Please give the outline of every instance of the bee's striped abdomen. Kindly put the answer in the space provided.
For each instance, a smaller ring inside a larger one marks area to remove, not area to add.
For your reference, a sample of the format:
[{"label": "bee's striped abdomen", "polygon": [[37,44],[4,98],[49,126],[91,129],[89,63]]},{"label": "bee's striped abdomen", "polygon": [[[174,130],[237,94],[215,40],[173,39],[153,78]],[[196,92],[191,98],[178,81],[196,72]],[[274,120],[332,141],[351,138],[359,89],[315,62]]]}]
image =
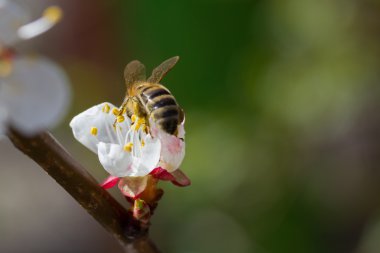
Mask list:
[{"label": "bee's striped abdomen", "polygon": [[140,92],[140,96],[139,96],[147,111],[150,114],[161,129],[170,134],[175,134],[177,127],[181,120],[182,115],[182,111],[177,103],[175,99],[168,90],[161,85],[157,84],[144,83],[139,86],[138,89]]}]

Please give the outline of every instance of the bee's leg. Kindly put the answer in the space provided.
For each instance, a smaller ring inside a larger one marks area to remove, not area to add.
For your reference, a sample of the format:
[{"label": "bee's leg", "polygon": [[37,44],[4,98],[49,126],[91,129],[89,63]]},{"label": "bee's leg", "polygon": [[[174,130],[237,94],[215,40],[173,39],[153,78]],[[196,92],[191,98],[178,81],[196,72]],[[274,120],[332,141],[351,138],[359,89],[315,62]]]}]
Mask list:
[{"label": "bee's leg", "polygon": [[146,114],[146,110],[142,103],[141,103],[137,97],[132,97],[132,106],[133,114],[140,118],[146,118],[147,112]]},{"label": "bee's leg", "polygon": [[118,116],[122,115],[124,111],[125,113],[127,106],[127,105],[131,97],[127,95],[126,95],[124,100],[121,106],[120,107],[119,115]]}]

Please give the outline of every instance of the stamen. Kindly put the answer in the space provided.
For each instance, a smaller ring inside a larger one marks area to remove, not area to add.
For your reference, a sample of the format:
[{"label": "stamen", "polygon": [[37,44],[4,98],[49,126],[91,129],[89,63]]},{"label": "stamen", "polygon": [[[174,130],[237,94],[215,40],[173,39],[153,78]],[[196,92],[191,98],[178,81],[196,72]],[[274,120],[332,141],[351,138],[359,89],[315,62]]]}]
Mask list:
[{"label": "stamen", "polygon": [[138,121],[140,124],[145,124],[145,119],[143,118],[139,118]]},{"label": "stamen", "polygon": [[124,116],[120,115],[121,116],[117,116],[117,122],[120,123],[124,121],[125,120]]},{"label": "stamen", "polygon": [[116,116],[117,116],[121,113],[120,112],[117,108],[113,108],[112,113]]},{"label": "stamen", "polygon": [[131,152],[132,151],[133,143],[130,142],[126,144],[123,149],[127,152]]},{"label": "stamen", "polygon": [[105,104],[102,109],[103,112],[108,113],[110,110],[110,106],[107,104]]},{"label": "stamen", "polygon": [[144,147],[145,145],[145,144],[144,140],[141,140],[141,146]]},{"label": "stamen", "polygon": [[132,115],[131,118],[132,123],[134,123],[136,120],[136,115]]},{"label": "stamen", "polygon": [[53,23],[57,23],[62,17],[62,11],[59,7],[55,6],[51,6],[47,8],[46,8],[43,14],[43,18],[44,17],[48,20]]},{"label": "stamen", "polygon": [[98,132],[98,129],[95,127],[91,127],[90,132],[92,135],[96,136]]},{"label": "stamen", "polygon": [[145,119],[143,118],[138,118],[135,126],[135,131],[138,131],[140,129],[141,125],[145,125]]},{"label": "stamen", "polygon": [[45,10],[41,18],[38,19],[32,22],[22,26],[18,29],[18,36],[22,39],[30,39],[39,35],[45,32],[55,25],[62,17],[62,11],[59,7],[55,6],[51,6],[46,9]]},{"label": "stamen", "polygon": [[140,110],[139,104],[135,102],[134,104],[133,102],[133,108],[134,114],[138,114]]}]

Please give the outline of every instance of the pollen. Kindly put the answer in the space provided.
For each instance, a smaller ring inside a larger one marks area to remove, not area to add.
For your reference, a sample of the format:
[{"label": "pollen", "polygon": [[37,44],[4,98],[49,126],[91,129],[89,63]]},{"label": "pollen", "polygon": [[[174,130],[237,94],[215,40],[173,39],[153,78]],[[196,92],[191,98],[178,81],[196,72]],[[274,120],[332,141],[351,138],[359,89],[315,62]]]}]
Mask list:
[{"label": "pollen", "polygon": [[136,120],[136,115],[132,115],[131,118],[132,123],[134,123]]},{"label": "pollen", "polygon": [[107,104],[105,104],[102,109],[103,112],[108,113],[110,110],[110,106]]},{"label": "pollen", "polygon": [[90,132],[92,135],[96,136],[98,132],[98,129],[95,127],[91,127]]},{"label": "pollen", "polygon": [[145,145],[145,144],[144,140],[141,140],[141,146],[144,147]]},{"label": "pollen", "polygon": [[113,108],[112,113],[116,116],[120,114],[120,112],[117,108]]},{"label": "pollen", "polygon": [[119,123],[124,122],[125,119],[124,116],[120,115],[121,116],[117,116],[117,122]]},{"label": "pollen", "polygon": [[43,18],[44,17],[49,21],[53,23],[57,23],[62,17],[62,12],[61,8],[60,8],[56,6],[51,6],[47,8],[46,8],[43,14]]},{"label": "pollen", "polygon": [[129,152],[131,152],[132,151],[133,143],[130,142],[128,143],[123,147],[124,151]]},{"label": "pollen", "polygon": [[135,114],[138,114],[140,110],[139,104],[137,103],[133,103],[133,110]]},{"label": "pollen", "polygon": [[138,118],[138,119],[135,126],[135,131],[138,131],[140,129],[141,125],[145,124],[145,119],[141,118]]}]

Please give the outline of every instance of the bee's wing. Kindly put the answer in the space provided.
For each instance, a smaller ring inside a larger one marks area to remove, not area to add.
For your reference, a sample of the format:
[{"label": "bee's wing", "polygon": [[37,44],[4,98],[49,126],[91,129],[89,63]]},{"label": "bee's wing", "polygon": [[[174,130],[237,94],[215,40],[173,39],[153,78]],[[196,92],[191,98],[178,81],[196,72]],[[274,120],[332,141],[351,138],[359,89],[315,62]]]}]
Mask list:
[{"label": "bee's wing", "polygon": [[124,71],[124,76],[127,88],[131,87],[133,84],[139,81],[145,81],[146,77],[145,70],[145,66],[140,62],[136,60],[134,60],[127,64]]},{"label": "bee's wing", "polygon": [[157,67],[153,70],[152,75],[148,78],[148,82],[155,83],[156,83],[160,82],[162,78],[166,75],[169,70],[173,68],[178,61],[179,59],[178,55],[167,60],[162,63]]}]

